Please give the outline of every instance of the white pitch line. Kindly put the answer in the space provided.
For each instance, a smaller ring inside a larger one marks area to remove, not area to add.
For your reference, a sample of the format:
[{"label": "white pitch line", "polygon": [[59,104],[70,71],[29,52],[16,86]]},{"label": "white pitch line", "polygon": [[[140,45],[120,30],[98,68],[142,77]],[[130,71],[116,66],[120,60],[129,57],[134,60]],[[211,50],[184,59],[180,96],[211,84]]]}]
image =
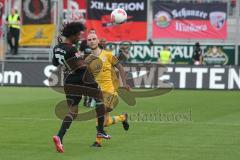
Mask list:
[{"label": "white pitch line", "polygon": [[[235,126],[240,126],[240,123],[226,123],[222,122],[224,123],[218,122],[220,123],[212,122],[202,122],[186,121],[130,121],[128,122],[135,123],[147,123],[164,124],[177,124],[190,125],[188,124],[193,125],[191,124],[196,125],[194,124],[199,125],[218,125]],[[5,120],[22,121],[31,121],[29,120],[34,121],[63,121],[59,119],[49,118],[40,118],[24,117],[4,117],[0,118],[0,119]],[[93,120],[87,120],[90,121],[95,121],[95,119],[91,119]],[[78,121],[80,122],[84,122],[84,121]],[[88,121],[85,121],[85,123],[86,122]]]},{"label": "white pitch line", "polygon": [[23,120],[23,121],[27,120],[42,121],[57,121],[60,119],[56,119],[44,118],[38,118],[24,117],[4,117],[0,119],[9,120]]}]

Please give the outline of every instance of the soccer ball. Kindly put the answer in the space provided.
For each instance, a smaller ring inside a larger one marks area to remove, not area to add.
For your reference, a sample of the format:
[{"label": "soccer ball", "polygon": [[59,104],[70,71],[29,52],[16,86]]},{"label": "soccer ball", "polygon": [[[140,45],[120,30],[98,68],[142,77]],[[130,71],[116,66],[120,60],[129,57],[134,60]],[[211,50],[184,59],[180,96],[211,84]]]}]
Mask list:
[{"label": "soccer ball", "polygon": [[126,21],[127,19],[127,15],[126,11],[120,8],[116,8],[118,9],[114,9],[111,14],[111,18],[112,22],[117,23],[115,24],[120,24]]}]

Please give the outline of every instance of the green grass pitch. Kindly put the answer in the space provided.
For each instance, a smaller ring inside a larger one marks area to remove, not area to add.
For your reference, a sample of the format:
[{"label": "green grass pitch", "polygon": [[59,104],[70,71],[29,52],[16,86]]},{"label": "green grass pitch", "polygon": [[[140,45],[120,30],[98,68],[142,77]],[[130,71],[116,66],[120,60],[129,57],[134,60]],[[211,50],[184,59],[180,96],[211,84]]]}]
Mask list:
[{"label": "green grass pitch", "polygon": [[[89,147],[94,140],[95,134],[95,120],[83,122],[74,122],[64,139],[65,154],[61,154],[57,153],[52,142],[52,136],[57,133],[61,123],[56,117],[54,113],[55,104],[64,98],[64,95],[58,93],[48,88],[28,88],[0,87],[0,160],[96,160],[136,160],[238,160],[240,157],[240,91],[203,91],[181,90],[174,90],[165,95],[154,97],[137,99],[137,105],[134,107],[129,107],[122,101],[113,113],[115,114],[127,111],[131,117],[130,128],[128,132],[123,131],[121,124],[114,125],[109,128],[109,132],[112,136],[112,140],[104,141],[103,148],[93,148]],[[155,118],[145,118],[150,114],[155,115]],[[82,112],[85,109],[80,107]],[[171,117],[172,114],[175,118]]]}]

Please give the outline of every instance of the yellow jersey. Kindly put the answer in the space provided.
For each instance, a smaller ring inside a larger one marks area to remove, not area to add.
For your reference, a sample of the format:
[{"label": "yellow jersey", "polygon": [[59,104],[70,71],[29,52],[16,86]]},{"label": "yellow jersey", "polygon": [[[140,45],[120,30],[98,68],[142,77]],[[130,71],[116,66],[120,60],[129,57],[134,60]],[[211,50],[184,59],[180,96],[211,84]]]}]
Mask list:
[{"label": "yellow jersey", "polygon": [[100,87],[102,91],[110,93],[116,93],[119,87],[119,80],[117,77],[116,72],[114,66],[119,63],[118,59],[114,56],[113,55],[111,51],[102,50],[99,56],[98,57],[100,61],[102,64],[97,67],[98,69],[94,71],[92,69],[92,72],[96,82],[97,82]]}]

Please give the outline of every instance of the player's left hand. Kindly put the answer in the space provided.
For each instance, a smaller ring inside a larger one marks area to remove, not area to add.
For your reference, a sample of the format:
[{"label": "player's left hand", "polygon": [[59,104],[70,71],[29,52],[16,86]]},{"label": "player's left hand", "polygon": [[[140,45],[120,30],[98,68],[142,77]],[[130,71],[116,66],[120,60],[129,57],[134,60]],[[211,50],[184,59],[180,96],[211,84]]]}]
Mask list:
[{"label": "player's left hand", "polygon": [[122,87],[128,91],[132,90],[131,89],[131,87],[130,86],[126,84],[127,85],[125,85]]}]

